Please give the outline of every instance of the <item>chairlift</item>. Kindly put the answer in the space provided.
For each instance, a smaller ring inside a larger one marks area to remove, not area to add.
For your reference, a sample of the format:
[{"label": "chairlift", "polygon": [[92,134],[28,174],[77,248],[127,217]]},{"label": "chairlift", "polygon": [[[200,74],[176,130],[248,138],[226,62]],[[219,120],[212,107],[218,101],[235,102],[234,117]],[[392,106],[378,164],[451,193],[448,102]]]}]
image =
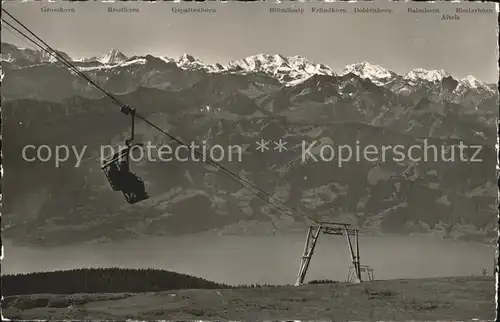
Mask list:
[{"label": "chairlift", "polygon": [[113,191],[121,191],[129,204],[134,204],[149,198],[149,197],[145,190],[145,185],[142,179],[138,176],[130,171],[130,157],[131,149],[136,146],[143,146],[139,143],[131,144],[134,138],[135,110],[128,107],[126,109],[122,108],[122,112],[128,115],[130,114],[132,118],[131,137],[125,140],[125,147],[116,153],[109,159],[103,161],[101,167]]}]

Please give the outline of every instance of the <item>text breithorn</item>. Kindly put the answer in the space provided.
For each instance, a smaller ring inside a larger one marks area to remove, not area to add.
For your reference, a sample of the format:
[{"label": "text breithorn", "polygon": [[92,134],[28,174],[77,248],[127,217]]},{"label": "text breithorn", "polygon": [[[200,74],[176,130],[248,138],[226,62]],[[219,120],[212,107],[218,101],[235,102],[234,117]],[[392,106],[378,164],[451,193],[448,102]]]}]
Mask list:
[{"label": "text breithorn", "polygon": [[108,12],[123,13],[139,13],[139,9],[137,8],[116,8],[108,7]]}]

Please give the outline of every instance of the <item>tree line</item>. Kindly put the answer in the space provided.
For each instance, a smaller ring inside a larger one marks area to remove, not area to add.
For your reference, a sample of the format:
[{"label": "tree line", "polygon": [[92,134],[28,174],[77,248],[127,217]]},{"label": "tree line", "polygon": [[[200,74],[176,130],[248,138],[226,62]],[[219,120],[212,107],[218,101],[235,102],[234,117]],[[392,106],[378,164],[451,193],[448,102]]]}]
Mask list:
[{"label": "tree line", "polygon": [[6,275],[1,277],[2,294],[5,296],[29,294],[63,294],[86,293],[157,292],[178,289],[217,289],[230,288],[229,285],[214,282],[184,274],[177,273],[163,270],[149,269],[94,268],[93,268],[91,269],[78,269],[50,272],[40,272],[25,274]]},{"label": "tree line", "polygon": [[[1,276],[1,287],[3,296],[35,294],[65,294],[88,293],[128,293],[157,292],[184,289],[218,289],[241,288],[260,288],[279,287],[287,285],[257,284],[248,284],[230,285],[211,281],[201,278],[165,270],[151,269],[94,268],[88,269],[78,269],[49,272],[38,272],[26,274],[18,274]],[[308,284],[338,283],[336,281],[326,280],[313,280]]]}]

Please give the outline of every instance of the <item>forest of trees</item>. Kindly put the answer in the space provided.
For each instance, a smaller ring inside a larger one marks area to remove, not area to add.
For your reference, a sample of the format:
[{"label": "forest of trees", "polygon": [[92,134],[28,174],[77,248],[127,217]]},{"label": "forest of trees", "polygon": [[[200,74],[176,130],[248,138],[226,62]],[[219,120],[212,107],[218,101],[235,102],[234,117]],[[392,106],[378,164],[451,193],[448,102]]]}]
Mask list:
[{"label": "forest of trees", "polygon": [[[242,284],[233,286],[214,282],[185,274],[176,273],[164,270],[150,269],[93,268],[92,268],[90,269],[79,269],[49,272],[41,272],[1,276],[1,287],[3,296],[35,294],[64,294],[87,293],[130,293],[153,292],[184,289],[216,289],[241,288],[283,287],[288,285],[256,284]],[[327,280],[313,280],[308,284],[339,283],[337,281]]]},{"label": "forest of trees", "polygon": [[95,269],[80,269],[50,272],[41,272],[26,274],[7,275],[1,277],[2,296],[32,294],[62,294],[85,293],[157,292],[178,289],[213,289],[230,288],[230,286],[183,274],[163,270],[143,269],[99,268]]}]

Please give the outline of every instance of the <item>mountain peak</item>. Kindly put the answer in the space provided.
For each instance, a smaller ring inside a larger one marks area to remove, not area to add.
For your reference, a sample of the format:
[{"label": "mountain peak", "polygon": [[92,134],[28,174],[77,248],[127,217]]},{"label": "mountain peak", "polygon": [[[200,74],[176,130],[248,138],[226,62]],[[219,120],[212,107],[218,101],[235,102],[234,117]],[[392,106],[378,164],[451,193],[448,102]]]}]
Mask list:
[{"label": "mountain peak", "polygon": [[294,56],[286,57],[280,54],[270,54],[260,53],[235,61],[230,62],[227,68],[231,71],[248,73],[261,72],[271,76],[283,83],[291,86],[299,83],[314,75],[334,75],[333,71],[327,66],[319,64],[315,64],[306,58],[298,55]]},{"label": "mountain peak", "polygon": [[284,65],[288,65],[287,58],[279,54],[266,54],[262,53],[260,54],[252,55],[237,61],[231,62],[229,66],[233,66],[237,65],[241,67],[246,70],[258,70],[264,67],[273,65],[277,67]]},{"label": "mountain peak", "polygon": [[206,67],[202,62],[190,54],[185,53],[177,59],[177,63],[179,67],[183,68],[194,69],[198,69]]},{"label": "mountain peak", "polygon": [[252,59],[265,60],[280,62],[281,61],[286,61],[287,59],[283,56],[280,54],[271,54],[262,53],[258,54],[247,57],[247,59],[252,60]]},{"label": "mountain peak", "polygon": [[471,75],[469,75],[459,80],[460,85],[458,86],[466,89],[470,89],[482,91],[486,91],[492,93],[496,93],[496,86],[494,85],[489,85],[483,81],[479,80]]},{"label": "mountain peak", "polygon": [[188,63],[193,63],[197,61],[198,60],[191,55],[186,53],[184,53],[178,60],[179,62]]},{"label": "mountain peak", "polygon": [[461,81],[469,86],[469,87],[474,88],[482,87],[483,83],[471,75],[469,75],[467,76],[461,80]]},{"label": "mountain peak", "polygon": [[382,85],[387,82],[387,79],[392,78],[395,74],[379,65],[370,63],[365,61],[358,63],[347,65],[341,73],[338,74],[342,76],[347,74],[352,73],[364,79],[369,79],[376,84]]},{"label": "mountain peak", "polygon": [[308,65],[317,65],[308,59],[304,57],[299,55],[294,55],[296,56],[291,56],[287,58],[287,60],[291,66],[293,66],[299,68],[304,68]]},{"label": "mountain peak", "polygon": [[[33,64],[46,63],[52,63],[57,62],[57,58],[44,50],[33,49],[20,47],[16,45],[2,42],[1,44],[2,50],[0,54],[1,60],[6,62],[19,64],[24,66]],[[64,57],[67,61],[74,61],[71,57],[65,53],[60,51],[55,51],[60,55]]]},{"label": "mountain peak", "polygon": [[404,79],[414,81],[421,79],[419,80],[424,80],[432,82],[435,82],[440,81],[445,77],[449,76],[445,71],[441,69],[435,70],[429,70],[421,68],[415,68],[408,72],[404,77]]},{"label": "mountain peak", "polygon": [[106,65],[114,64],[118,64],[123,62],[127,60],[127,56],[126,56],[118,50],[116,49],[111,49],[111,50],[104,54],[98,57],[96,60]]}]

